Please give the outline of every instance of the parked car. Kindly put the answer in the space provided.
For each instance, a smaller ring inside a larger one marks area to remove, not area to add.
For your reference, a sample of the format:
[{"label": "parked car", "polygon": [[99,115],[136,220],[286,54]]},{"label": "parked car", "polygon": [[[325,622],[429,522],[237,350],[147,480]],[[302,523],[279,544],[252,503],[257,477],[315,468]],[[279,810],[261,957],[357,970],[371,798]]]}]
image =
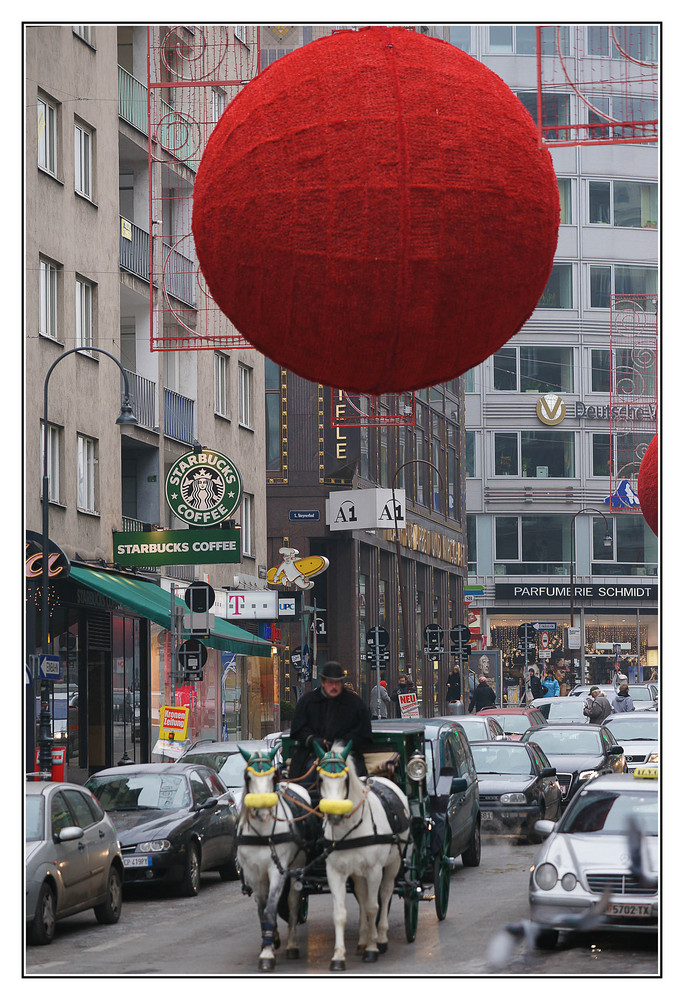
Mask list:
[{"label": "parked car", "polygon": [[[384,731],[395,729],[409,729],[419,725],[424,731],[427,771],[426,784],[431,806],[430,811],[435,823],[430,850],[436,856],[441,848],[445,826],[448,821],[451,839],[450,856],[461,856],[464,866],[479,867],[481,852],[479,789],[478,778],[469,743],[461,726],[461,717],[452,717],[448,720],[418,718],[395,720],[373,720],[373,730]],[[451,791],[452,778],[460,779],[464,786],[458,791]]]},{"label": "parked car", "polygon": [[175,762],[168,764],[140,764],[114,767],[97,772],[87,780],[86,785],[97,797],[115,825],[121,846],[126,884],[136,882],[175,883],[183,895],[196,896],[200,887],[200,872],[216,869],[224,880],[238,878],[236,830],[237,812],[232,797],[215,771],[202,765]]},{"label": "parked car", "polygon": [[32,944],[49,944],[54,937],[56,921],[76,913],[92,908],[99,924],[113,924],[119,920],[122,906],[123,862],[116,831],[112,822],[94,796],[81,786],[65,782],[40,782],[26,781],[26,806],[25,827],[26,907],[27,939]]},{"label": "parked car", "polygon": [[[532,920],[544,926],[536,942],[541,947],[554,947],[562,930],[573,925],[571,920],[597,902],[604,890],[610,890],[610,899],[601,925],[592,932],[608,930],[657,932],[659,912],[658,876],[659,872],[658,803],[658,781],[654,769],[642,768],[633,775],[614,774],[600,776],[586,783],[570,804],[559,822],[554,824],[547,820],[536,823],[538,831],[547,837],[537,856],[529,880],[529,898]],[[635,821],[639,838],[640,863],[635,870],[632,845],[626,836],[630,819]],[[642,771],[653,771],[646,777],[637,776]]]},{"label": "parked car", "polygon": [[607,717],[603,724],[623,747],[627,764],[628,771],[633,772],[636,767],[645,763],[659,763],[659,719],[657,714],[636,712],[617,713]]},{"label": "parked car", "polygon": [[541,836],[533,830],[535,822],[541,818],[556,820],[560,817],[562,798],[556,771],[540,748],[532,743],[515,742],[511,740],[472,744],[472,753],[479,779],[481,812],[483,828],[499,833],[513,831],[533,842],[540,842]]},{"label": "parked car", "polygon": [[[634,703],[636,711],[657,710],[659,701],[653,699],[653,692],[646,683],[641,685],[629,684],[629,694]],[[593,685],[576,685],[569,693],[569,697],[578,697],[584,701],[588,698],[590,689]],[[613,685],[597,685],[606,696],[613,707],[618,692]]]},{"label": "parked car", "polygon": [[534,699],[530,705],[539,711],[547,722],[566,722],[589,723],[589,719],[583,712],[586,698],[572,698],[564,696]]},{"label": "parked car", "polygon": [[[240,751],[240,746],[251,753],[261,750],[273,749],[265,740],[223,741],[201,740],[187,748],[179,758],[179,762],[200,764],[211,768],[216,771],[233,798],[237,807],[240,808],[244,787],[244,774],[246,762]],[[277,755],[275,762],[278,767],[279,760]]]},{"label": "parked car", "polygon": [[478,713],[474,715],[440,717],[440,721],[452,721],[456,720],[463,729],[470,744],[477,741],[504,740],[508,739],[502,727],[495,718]]},{"label": "parked car", "polygon": [[547,757],[551,766],[555,767],[561,789],[564,807],[576,793],[579,788],[589,780],[601,774],[613,772],[626,772],[627,766],[622,746],[617,743],[608,727],[585,724],[565,723],[549,723],[544,726],[532,728],[523,735],[522,742],[531,742],[537,744]]},{"label": "parked car", "polygon": [[507,737],[514,741],[520,740],[523,733],[533,725],[543,725],[546,721],[544,715],[535,708],[534,703],[530,706],[523,705],[512,707],[482,709],[478,712],[478,716],[484,715],[494,719],[499,723]]}]

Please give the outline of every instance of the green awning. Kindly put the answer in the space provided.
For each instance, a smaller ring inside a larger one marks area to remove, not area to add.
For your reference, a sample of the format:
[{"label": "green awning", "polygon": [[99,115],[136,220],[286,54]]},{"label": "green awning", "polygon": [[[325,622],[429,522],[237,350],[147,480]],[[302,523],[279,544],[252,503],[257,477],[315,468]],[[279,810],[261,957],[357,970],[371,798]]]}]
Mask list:
[{"label": "green awning", "polygon": [[[153,621],[167,629],[171,628],[170,600],[171,595],[155,583],[122,575],[72,565],[70,571],[71,578],[107,597],[119,604]],[[202,641],[209,647],[240,654],[271,657],[271,643],[252,634],[216,616],[212,635]]]}]

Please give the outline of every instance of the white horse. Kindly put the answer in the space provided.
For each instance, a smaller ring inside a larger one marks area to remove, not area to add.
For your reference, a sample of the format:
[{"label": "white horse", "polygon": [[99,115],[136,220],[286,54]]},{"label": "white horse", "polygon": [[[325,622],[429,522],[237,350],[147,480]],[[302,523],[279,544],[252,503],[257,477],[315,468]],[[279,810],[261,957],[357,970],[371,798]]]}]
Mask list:
[{"label": "white horse", "polygon": [[[259,971],[272,971],[276,966],[275,951],[280,944],[277,928],[277,909],[290,869],[304,864],[306,860],[305,840],[310,836],[313,811],[309,794],[305,789],[287,782],[276,784],[276,770],[273,760],[278,750],[251,752],[239,748],[247,763],[245,771],[245,790],[237,829],[238,843],[237,857],[241,866],[246,891],[255,893],[262,935],[262,945],[258,965]],[[300,911],[301,891],[295,888],[296,881],[291,879],[288,897],[288,935],[285,955],[289,959],[299,958],[296,930]]]},{"label": "white horse", "polygon": [[[321,797],[318,808],[323,815],[324,842],[329,852],[326,858],[327,881],[333,898],[333,912],[335,931],[335,946],[330,966],[332,971],[345,970],[346,885],[348,877],[353,879],[354,891],[359,903],[359,938],[357,951],[367,963],[377,961],[378,953],[387,951],[388,933],[388,912],[395,881],[409,837],[410,809],[408,800],[400,788],[389,780],[379,777],[364,781],[359,778],[350,754],[351,742],[343,750],[338,743],[327,754],[317,743],[313,743],[319,760],[317,768]],[[394,832],[380,796],[382,789],[375,791],[378,786],[386,786],[396,797],[395,804],[399,830]]]}]

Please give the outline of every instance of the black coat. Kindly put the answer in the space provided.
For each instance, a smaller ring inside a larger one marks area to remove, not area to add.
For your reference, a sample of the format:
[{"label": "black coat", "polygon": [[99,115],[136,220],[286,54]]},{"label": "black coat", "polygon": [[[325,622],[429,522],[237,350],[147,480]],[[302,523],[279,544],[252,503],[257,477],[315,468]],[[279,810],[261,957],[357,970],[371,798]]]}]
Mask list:
[{"label": "black coat", "polygon": [[472,713],[473,709],[476,712],[494,705],[496,698],[495,692],[489,684],[485,682],[480,682],[475,689],[471,698],[468,711]]},{"label": "black coat", "polygon": [[460,675],[458,672],[454,672],[448,676],[447,683],[446,698],[447,702],[454,702],[460,700],[461,696],[461,682]]},{"label": "black coat", "polygon": [[532,695],[534,699],[541,698],[542,696],[542,684],[540,678],[536,674],[532,674],[530,678],[529,684]]},{"label": "black coat", "polygon": [[336,698],[328,698],[319,687],[302,696],[297,702],[290,730],[290,737],[303,745],[293,756],[290,776],[295,777],[304,772],[304,763],[314,752],[312,744],[314,739],[325,749],[329,749],[337,740],[345,745],[351,740],[354,757],[358,768],[361,753],[372,745],[372,735],[370,710],[358,695],[344,688]]}]

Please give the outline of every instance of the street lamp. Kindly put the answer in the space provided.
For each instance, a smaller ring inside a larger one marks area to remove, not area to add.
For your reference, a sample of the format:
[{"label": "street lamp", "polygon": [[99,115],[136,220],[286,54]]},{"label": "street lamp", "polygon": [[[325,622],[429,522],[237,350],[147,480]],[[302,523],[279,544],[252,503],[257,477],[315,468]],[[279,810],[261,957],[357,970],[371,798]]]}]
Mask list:
[{"label": "street lamp", "polygon": [[[570,627],[574,627],[574,578],[575,556],[575,520],[580,514],[589,513],[600,515],[604,520],[606,527],[606,532],[603,543],[605,548],[609,548],[612,544],[612,538],[610,534],[609,524],[604,512],[594,508],[582,508],[575,513],[571,520],[571,542],[570,565]],[[580,655],[581,672],[583,676],[582,665],[584,661],[583,651],[584,645],[584,636],[581,636]],[[571,655],[570,659],[573,660],[572,652],[569,648]],[[585,678],[581,676],[581,683]]]},{"label": "street lamp", "polygon": [[443,480],[440,472],[431,462],[421,459],[414,459],[404,463],[397,468],[394,474],[391,487],[392,491],[394,522],[394,536],[397,558],[398,576],[403,632],[405,660],[405,669],[410,675],[411,665],[409,661],[408,620],[403,572],[400,549],[400,543],[397,520],[397,507],[395,493],[396,480],[399,472],[408,465],[420,463],[427,465],[435,471],[439,478],[441,487],[443,488]]},{"label": "street lamp", "polygon": [[[43,438],[42,465],[43,469],[42,484],[42,591],[41,598],[42,652],[47,655],[49,643],[49,601],[48,597],[49,577],[49,498],[48,465],[48,383],[53,370],[57,364],[70,354],[83,352],[84,348],[75,348],[64,352],[51,366],[47,373],[44,384]],[[52,749],[53,737],[50,704],[53,684],[52,679],[43,677],[40,683],[40,710],[38,740],[39,744],[39,771],[41,779],[50,780],[52,773]],[[121,412],[115,423],[122,425],[136,425],[138,422],[134,415],[129,401],[130,391],[127,374],[119,361],[112,354],[101,348],[89,346],[88,351],[101,353],[112,359],[120,369],[124,382],[124,400],[121,406]]]}]

